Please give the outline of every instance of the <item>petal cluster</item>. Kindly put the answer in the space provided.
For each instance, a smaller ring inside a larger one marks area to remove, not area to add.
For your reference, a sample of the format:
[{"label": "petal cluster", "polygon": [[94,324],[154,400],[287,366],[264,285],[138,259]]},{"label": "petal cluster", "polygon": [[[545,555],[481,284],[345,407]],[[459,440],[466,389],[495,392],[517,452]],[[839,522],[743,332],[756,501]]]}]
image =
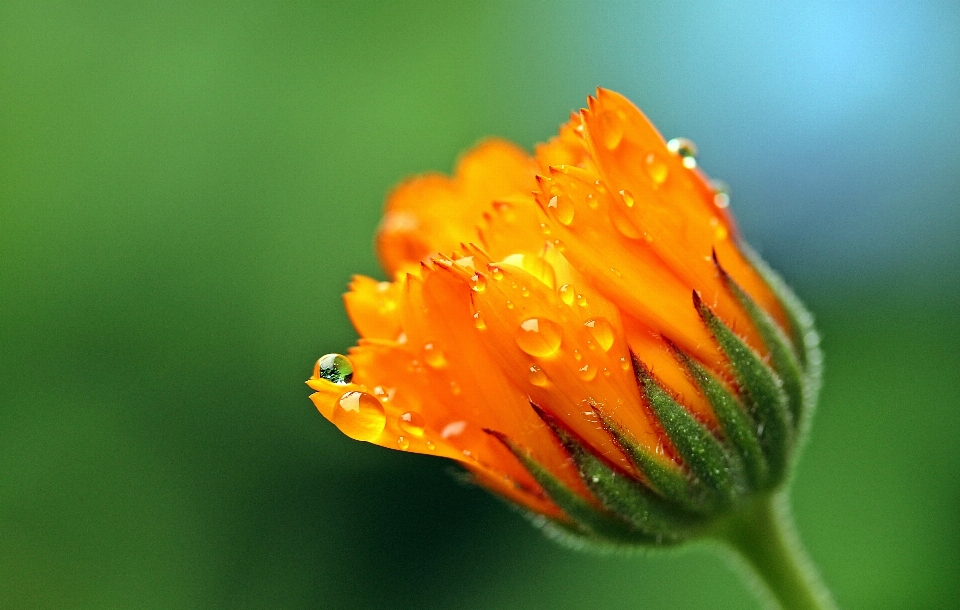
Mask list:
[{"label": "petal cluster", "polygon": [[378,254],[391,282],[355,276],[344,303],[361,338],[345,359],[321,358],[309,382],[317,409],[349,437],[401,450],[442,456],[459,461],[483,485],[565,529],[597,538],[668,542],[684,538],[711,515],[752,493],[780,485],[812,404],[816,374],[816,339],[807,314],[780,282],[741,244],[727,206],[729,198],[697,168],[694,144],[682,139],[666,142],[637,108],[618,94],[602,89],[532,156],[500,139],[484,141],[461,158],[453,176],[426,175],[404,182],[391,193],[377,237]]}]

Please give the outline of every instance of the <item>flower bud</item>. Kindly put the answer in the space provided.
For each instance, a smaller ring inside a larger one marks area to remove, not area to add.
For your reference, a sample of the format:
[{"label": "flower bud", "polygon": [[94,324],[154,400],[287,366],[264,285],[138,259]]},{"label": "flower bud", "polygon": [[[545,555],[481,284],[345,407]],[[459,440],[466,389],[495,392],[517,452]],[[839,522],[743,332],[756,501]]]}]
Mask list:
[{"label": "flower bud", "polygon": [[377,237],[378,251],[391,283],[355,276],[344,302],[361,339],[347,356],[324,355],[308,383],[317,409],[348,436],[399,450],[443,456],[461,462],[478,483],[513,502],[569,539],[620,545],[673,544],[703,534],[720,517],[784,485],[814,406],[821,361],[810,315],[777,276],[741,241],[728,209],[729,194],[707,178],[696,164],[696,145],[682,138],[666,142],[638,109],[620,95],[603,89],[532,156],[499,139],[483,142],[461,159],[454,176],[428,175],[404,182],[391,194]]}]

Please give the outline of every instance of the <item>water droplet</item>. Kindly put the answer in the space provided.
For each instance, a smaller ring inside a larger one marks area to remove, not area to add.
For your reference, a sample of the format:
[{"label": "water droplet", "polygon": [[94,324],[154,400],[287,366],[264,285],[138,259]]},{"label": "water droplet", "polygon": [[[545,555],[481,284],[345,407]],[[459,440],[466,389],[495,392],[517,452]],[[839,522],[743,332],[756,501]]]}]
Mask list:
[{"label": "water droplet", "polygon": [[574,301],[575,295],[575,291],[569,284],[565,284],[559,288],[559,294],[562,302],[567,305],[571,305]]},{"label": "water droplet", "polygon": [[605,352],[610,350],[614,342],[615,334],[612,326],[605,318],[596,318],[587,321],[585,325],[599,345]]},{"label": "water droplet", "polygon": [[521,295],[524,297],[528,297],[530,293],[527,287],[522,285],[521,290]]},{"label": "water droplet", "polygon": [[548,382],[545,372],[537,365],[533,365],[529,367],[529,380],[534,386],[545,387]]},{"label": "water droplet", "polygon": [[352,364],[348,358],[342,355],[333,353],[322,356],[315,365],[313,375],[313,379],[325,379],[336,384],[345,385],[351,383],[353,377],[354,371]]},{"label": "water droplet", "polygon": [[376,397],[364,392],[350,391],[342,395],[334,409],[331,419],[344,434],[356,440],[371,441],[377,438],[383,431],[386,420],[386,416],[382,404]]},{"label": "water droplet", "polygon": [[597,371],[595,367],[588,364],[584,364],[583,366],[578,369],[578,373],[581,379],[585,381],[592,381],[596,376]]},{"label": "water droplet", "polygon": [[427,364],[429,366],[436,369],[445,367],[447,363],[445,356],[439,347],[436,346],[432,343],[428,343],[423,346],[422,353],[423,359]]},{"label": "water droplet", "polygon": [[514,304],[509,299],[508,301],[507,299],[506,304],[507,309],[512,309],[514,308]]},{"label": "water droplet", "polygon": [[668,173],[668,165],[654,153],[650,151],[647,155],[645,159],[646,170],[649,176],[656,186],[660,185],[666,180]]},{"label": "water droplet", "polygon": [[486,278],[479,273],[474,273],[471,279],[471,287],[474,291],[479,292],[483,292],[486,287]]},{"label": "water droplet", "polygon": [[666,144],[669,151],[680,156],[685,167],[692,169],[697,166],[697,162],[696,157],[698,153],[696,145],[690,140],[686,138],[673,138]]},{"label": "water droplet", "polygon": [[547,206],[561,223],[568,226],[572,221],[574,216],[574,205],[568,200],[566,196],[558,195],[553,195],[549,201]]},{"label": "water droplet", "polygon": [[611,371],[606,367],[605,366],[602,370],[602,374],[606,377],[608,377],[611,375]]},{"label": "water droplet", "polygon": [[576,297],[577,302],[580,307],[586,308],[589,305],[585,296],[581,294],[577,294]]},{"label": "water droplet", "polygon": [[532,356],[539,357],[548,357],[555,353],[560,347],[562,336],[562,327],[557,323],[545,318],[531,318],[520,324],[515,335],[516,342],[523,351]]},{"label": "water droplet", "polygon": [[626,371],[630,369],[631,365],[629,361],[626,357],[621,357],[620,360],[620,366],[622,370]]},{"label": "water droplet", "polygon": [[427,449],[431,451],[435,451],[436,448],[434,443],[433,442],[428,440],[427,442],[426,440],[426,445]]},{"label": "water droplet", "polygon": [[591,193],[587,195],[586,202],[588,206],[592,209],[596,209],[599,204],[599,200]]},{"label": "water droplet", "polygon": [[479,311],[473,314],[475,328],[479,330],[483,330],[487,328],[485,322],[481,316]]},{"label": "water droplet", "polygon": [[559,252],[563,253],[566,249],[565,245],[563,241],[559,239],[555,239],[553,243],[555,247]]},{"label": "water droplet", "polygon": [[503,271],[497,266],[493,265],[489,265],[488,267],[494,280],[498,281],[502,280],[503,276]]},{"label": "water droplet", "polygon": [[579,351],[579,350],[574,349],[573,352],[574,359],[578,362],[582,360],[582,355]]},{"label": "water droplet", "polygon": [[616,149],[622,141],[624,134],[622,120],[616,111],[606,111],[601,114],[599,118],[600,119],[602,142],[605,147],[610,150]]},{"label": "water droplet", "polygon": [[402,450],[407,450],[410,444],[408,439],[401,435],[398,439],[398,447]]},{"label": "water droplet", "polygon": [[551,234],[551,231],[549,227],[546,223],[540,223],[542,234],[546,236]]},{"label": "water droplet", "polygon": [[449,423],[442,429],[441,434],[442,438],[447,439],[462,434],[467,425],[467,421],[455,421],[450,423]]},{"label": "water droplet", "polygon": [[720,180],[712,180],[711,184],[715,192],[714,197],[714,204],[719,208],[724,209],[728,207],[730,203],[730,187],[724,182]]},{"label": "water droplet", "polygon": [[620,201],[616,202],[609,206],[608,212],[611,222],[618,231],[625,236],[631,239],[637,239],[641,237],[641,233],[631,221],[629,209],[633,207],[634,201],[632,194],[628,191],[620,190]]},{"label": "water droplet", "polygon": [[407,412],[399,416],[398,421],[399,427],[408,434],[415,437],[422,437],[424,433],[425,423],[423,416],[415,412]]},{"label": "water droplet", "polygon": [[451,392],[454,396],[458,396],[462,393],[462,389],[456,381],[452,381],[449,383]]},{"label": "water droplet", "polygon": [[622,273],[618,270],[615,268],[610,268],[611,271],[616,277],[621,278],[622,278]]}]

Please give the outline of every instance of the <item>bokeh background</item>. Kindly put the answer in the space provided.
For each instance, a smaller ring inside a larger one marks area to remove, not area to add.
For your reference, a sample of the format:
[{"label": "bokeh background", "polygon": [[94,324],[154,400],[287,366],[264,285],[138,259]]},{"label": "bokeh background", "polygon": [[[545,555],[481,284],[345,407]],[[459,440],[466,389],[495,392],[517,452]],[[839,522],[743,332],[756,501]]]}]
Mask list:
[{"label": "bokeh background", "polygon": [[627,558],[582,555],[557,547],[485,492],[456,483],[446,463],[347,440],[315,412],[303,382],[319,354],[345,349],[355,338],[339,300],[351,273],[380,274],[370,243],[386,191],[409,173],[451,169],[457,153],[487,134],[502,135],[529,147],[547,138],[598,84],[624,92],[646,111],[667,137],[691,136],[700,146],[702,168],[732,185],[732,205],[746,235],[817,313],[828,359],[822,402],[797,475],[793,497],[802,537],[843,608],[955,608],[960,592],[960,7],[955,1],[615,2],[267,1],[207,2],[4,0],[0,3],[0,607],[7,609],[376,608],[477,609],[755,608],[751,594],[720,559],[703,550]]}]

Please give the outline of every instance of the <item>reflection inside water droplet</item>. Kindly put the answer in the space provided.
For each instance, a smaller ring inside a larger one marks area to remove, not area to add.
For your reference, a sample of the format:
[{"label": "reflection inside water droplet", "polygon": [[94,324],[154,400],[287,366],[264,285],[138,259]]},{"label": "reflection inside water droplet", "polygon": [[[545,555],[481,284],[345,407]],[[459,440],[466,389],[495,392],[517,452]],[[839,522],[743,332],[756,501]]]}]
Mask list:
[{"label": "reflection inside water droplet", "polygon": [[333,353],[322,356],[315,365],[313,375],[313,379],[325,379],[337,384],[344,385],[351,383],[353,377],[354,371],[352,364],[348,358],[339,354]]}]

